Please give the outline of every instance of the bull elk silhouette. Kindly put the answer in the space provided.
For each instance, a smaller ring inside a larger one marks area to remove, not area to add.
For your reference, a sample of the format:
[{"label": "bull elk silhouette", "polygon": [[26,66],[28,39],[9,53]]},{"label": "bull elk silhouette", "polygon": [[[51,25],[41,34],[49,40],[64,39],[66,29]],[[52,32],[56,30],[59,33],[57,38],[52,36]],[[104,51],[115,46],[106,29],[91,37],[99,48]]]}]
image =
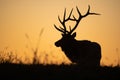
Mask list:
[{"label": "bull elk silhouette", "polygon": [[[101,52],[101,46],[96,42],[92,42],[88,40],[77,40],[75,39],[76,35],[76,32],[73,33],[73,32],[77,27],[79,23],[81,20],[82,19],[88,16],[89,15],[101,15],[97,13],[91,13],[90,11],[90,7],[88,4],[88,10],[86,14],[82,15],[79,10],[77,6],[76,9],[79,15],[77,19],[74,15],[72,16],[71,17],[73,10],[73,8],[71,11],[68,17],[66,19],[66,7],[64,13],[63,19],[62,21],[58,15],[58,19],[60,23],[61,23],[63,27],[59,27],[59,29],[54,23],[54,27],[59,31],[62,32],[62,38],[56,42],[55,41],[55,46],[60,47],[61,47],[62,50],[69,59],[74,63],[76,63],[82,66],[94,66],[92,67],[100,66]],[[66,22],[68,22],[69,21],[75,21],[76,23],[74,27],[72,29],[70,25],[69,27],[69,30],[67,30]]]}]

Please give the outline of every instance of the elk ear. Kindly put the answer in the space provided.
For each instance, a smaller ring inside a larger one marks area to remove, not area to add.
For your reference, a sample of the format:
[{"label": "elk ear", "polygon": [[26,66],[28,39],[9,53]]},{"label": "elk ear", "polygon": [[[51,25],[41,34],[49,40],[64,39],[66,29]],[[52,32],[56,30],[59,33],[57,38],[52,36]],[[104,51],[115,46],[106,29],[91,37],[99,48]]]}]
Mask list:
[{"label": "elk ear", "polygon": [[76,33],[75,31],[72,35],[73,39],[74,38],[76,37]]}]

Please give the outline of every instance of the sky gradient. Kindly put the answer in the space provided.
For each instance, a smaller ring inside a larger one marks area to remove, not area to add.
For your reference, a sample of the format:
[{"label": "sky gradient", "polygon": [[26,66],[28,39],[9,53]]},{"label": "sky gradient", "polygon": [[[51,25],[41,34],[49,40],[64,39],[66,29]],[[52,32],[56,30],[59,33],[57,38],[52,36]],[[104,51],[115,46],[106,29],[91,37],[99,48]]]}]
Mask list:
[{"label": "sky gradient", "polygon": [[[92,12],[96,12],[102,14],[99,16],[88,16],[80,22],[76,30],[77,34],[76,39],[79,40],[83,40],[85,39],[97,42],[101,45],[102,49],[102,58],[101,63],[104,64],[109,65],[114,64],[114,65],[118,64],[118,60],[120,56],[120,51],[119,53],[120,47],[120,15],[119,17],[120,11],[120,0],[0,0],[0,51],[7,47],[11,48],[24,56],[24,52],[29,53],[31,52],[31,48],[35,48],[39,39],[39,34],[43,28],[44,30],[40,37],[39,50],[41,52],[51,53],[58,56],[63,60],[63,55],[61,58],[61,54],[64,55],[60,48],[58,48],[54,46],[54,42],[61,38],[61,33],[56,30],[53,25],[56,24],[56,25],[60,25],[59,21],[58,20],[58,15],[63,18],[63,14],[65,7],[67,10],[67,15],[73,7],[74,10],[73,13],[75,16],[79,16],[76,12],[76,7],[77,5],[79,9],[82,14],[86,13],[89,4],[91,8],[90,11]],[[25,37],[28,35],[29,39]]]}]

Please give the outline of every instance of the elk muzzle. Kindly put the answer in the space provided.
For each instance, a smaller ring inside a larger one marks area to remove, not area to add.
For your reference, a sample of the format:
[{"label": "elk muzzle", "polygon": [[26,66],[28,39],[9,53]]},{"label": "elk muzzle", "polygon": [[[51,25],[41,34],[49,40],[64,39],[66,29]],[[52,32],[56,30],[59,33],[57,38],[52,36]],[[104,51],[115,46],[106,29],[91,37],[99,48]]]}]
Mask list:
[{"label": "elk muzzle", "polygon": [[61,40],[57,41],[56,40],[55,45],[56,47],[60,47]]}]

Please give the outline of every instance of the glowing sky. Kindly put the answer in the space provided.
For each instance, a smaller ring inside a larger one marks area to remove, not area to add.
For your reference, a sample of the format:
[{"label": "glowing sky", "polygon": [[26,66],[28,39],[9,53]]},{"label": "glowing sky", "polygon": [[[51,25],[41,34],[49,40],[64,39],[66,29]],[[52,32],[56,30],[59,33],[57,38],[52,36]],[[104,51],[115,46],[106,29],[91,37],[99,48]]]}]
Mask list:
[{"label": "glowing sky", "polygon": [[[120,8],[120,0],[0,0],[0,50],[2,50],[6,47],[8,47],[13,48],[13,49],[18,51],[18,53],[24,53],[22,52],[31,50],[30,47],[35,48],[38,40],[41,29],[45,29],[40,38],[40,45],[39,47],[41,51],[56,53],[60,53],[61,51],[60,49],[54,46],[54,42],[60,39],[61,35],[53,26],[54,24],[59,25],[58,19],[58,15],[63,16],[64,8],[68,9],[67,10],[68,14],[72,8],[74,8],[74,12],[77,17],[77,15],[75,12],[76,8],[75,8],[77,5],[83,15],[87,10],[89,4],[91,7],[91,12],[97,12],[101,14],[100,16],[89,16],[82,20],[79,25],[77,29],[76,28],[77,35],[76,39],[80,40],[85,39],[86,39],[100,43],[102,48],[102,63],[110,65],[111,64],[118,64],[118,54],[120,57],[120,51],[119,53],[120,46],[120,42],[119,44],[120,38]],[[26,33],[30,38],[29,41],[25,36]]]}]

